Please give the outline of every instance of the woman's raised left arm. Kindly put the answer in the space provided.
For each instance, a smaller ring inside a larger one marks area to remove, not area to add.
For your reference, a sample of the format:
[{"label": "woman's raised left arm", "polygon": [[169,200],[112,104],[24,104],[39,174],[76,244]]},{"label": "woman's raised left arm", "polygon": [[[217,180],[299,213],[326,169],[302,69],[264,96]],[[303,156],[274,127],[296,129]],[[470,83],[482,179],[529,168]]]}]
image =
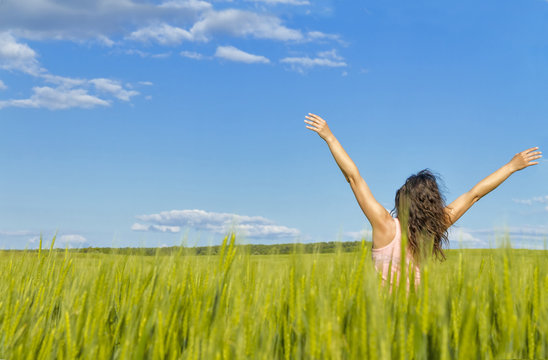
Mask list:
[{"label": "woman's raised left arm", "polygon": [[382,237],[387,237],[383,235],[388,232],[387,236],[393,235],[394,229],[392,217],[388,211],[375,199],[367,184],[360,174],[357,167],[336,138],[332,133],[324,119],[314,114],[309,113],[306,117],[305,123],[309,124],[307,128],[316,132],[327,143],[332,154],[335,160],[352,189],[360,207],[372,226],[374,234],[376,233]]}]

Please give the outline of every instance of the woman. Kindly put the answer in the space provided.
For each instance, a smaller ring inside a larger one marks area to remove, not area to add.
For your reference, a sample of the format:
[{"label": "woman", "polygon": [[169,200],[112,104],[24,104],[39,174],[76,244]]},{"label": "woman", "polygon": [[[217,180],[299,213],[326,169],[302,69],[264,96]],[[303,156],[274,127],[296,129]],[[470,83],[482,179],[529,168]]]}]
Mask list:
[{"label": "woman", "polygon": [[333,156],[350,186],[362,210],[372,226],[372,256],[378,271],[382,273],[383,280],[387,280],[390,264],[392,269],[390,279],[391,283],[399,272],[402,232],[407,235],[407,251],[406,262],[415,265],[415,283],[420,282],[420,271],[419,266],[421,258],[430,253],[442,261],[446,258],[441,246],[448,243],[447,230],[476,202],[499,185],[513,173],[539,162],[532,162],[542,156],[537,146],[516,154],[508,163],[481,181],[446,207],[435,177],[428,169],[423,170],[407,179],[405,183],[396,193],[394,210],[390,213],[376,201],[354,163],[331,132],[325,120],[314,114],[309,113],[304,121],[309,129],[316,132],[328,145]]}]

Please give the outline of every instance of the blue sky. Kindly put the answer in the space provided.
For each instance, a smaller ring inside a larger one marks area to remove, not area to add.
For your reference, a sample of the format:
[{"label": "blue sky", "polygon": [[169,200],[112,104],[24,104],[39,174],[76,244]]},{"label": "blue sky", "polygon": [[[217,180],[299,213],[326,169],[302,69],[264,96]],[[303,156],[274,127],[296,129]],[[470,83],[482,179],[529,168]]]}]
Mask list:
[{"label": "blue sky", "polygon": [[[127,0],[96,1],[6,0],[0,4],[0,248],[36,247],[40,232],[49,240],[57,230],[59,246],[172,246],[184,239],[190,244],[218,244],[230,226],[236,226],[244,242],[265,243],[356,240],[371,229],[324,142],[304,125],[304,117],[309,111],[323,117],[358,167],[379,202],[392,210],[395,192],[408,176],[426,167],[443,176],[448,203],[511,159],[514,154],[533,146],[548,148],[548,1],[468,1],[458,2],[262,0],[222,1],[180,0],[159,2]],[[451,228],[452,246],[486,247],[492,245],[497,235],[507,230],[517,247],[542,248],[548,235],[548,162],[542,158],[541,163],[514,174],[495,191],[485,196]]]}]

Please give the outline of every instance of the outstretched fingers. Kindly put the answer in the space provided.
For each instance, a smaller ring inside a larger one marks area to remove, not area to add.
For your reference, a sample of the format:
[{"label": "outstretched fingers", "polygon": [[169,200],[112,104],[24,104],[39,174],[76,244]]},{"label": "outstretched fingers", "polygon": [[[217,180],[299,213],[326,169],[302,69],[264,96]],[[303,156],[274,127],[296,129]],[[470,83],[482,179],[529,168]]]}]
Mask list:
[{"label": "outstretched fingers", "polygon": [[309,116],[305,116],[306,120],[307,118],[311,123],[319,125],[321,124],[321,121],[316,118]]},{"label": "outstretched fingers", "polygon": [[322,122],[326,122],[318,116],[310,113],[304,117],[309,120],[304,120],[304,122],[312,126],[307,126],[305,127],[309,129],[317,132],[319,131],[322,124]]},{"label": "outstretched fingers", "polygon": [[[542,152],[540,151],[536,151],[538,152],[530,152],[530,153],[526,155],[527,166],[536,165],[540,162],[537,161],[533,161],[533,160],[540,159],[542,156]],[[535,148],[538,149],[538,148],[539,147]]]},{"label": "outstretched fingers", "polygon": [[526,154],[530,153],[530,152],[538,149],[538,147],[534,147],[530,148],[521,152],[524,154]]},{"label": "outstretched fingers", "polygon": [[313,130],[317,132],[318,130],[319,129],[313,126],[306,126],[306,128]]},{"label": "outstretched fingers", "polygon": [[542,156],[538,156],[536,157],[535,157],[531,159],[528,160],[528,162],[527,166],[534,165],[536,165],[540,163],[537,161],[532,161],[535,160],[541,157]]},{"label": "outstretched fingers", "polygon": [[324,123],[326,121],[324,120],[319,116],[311,113],[308,113],[308,117],[307,115],[306,117],[314,121],[316,121],[320,123]]}]

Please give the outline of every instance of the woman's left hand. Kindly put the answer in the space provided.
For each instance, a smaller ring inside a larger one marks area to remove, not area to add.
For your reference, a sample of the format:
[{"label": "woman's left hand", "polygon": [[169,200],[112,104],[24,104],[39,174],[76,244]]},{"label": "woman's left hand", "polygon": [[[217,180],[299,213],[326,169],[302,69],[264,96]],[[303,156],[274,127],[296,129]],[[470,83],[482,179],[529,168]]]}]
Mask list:
[{"label": "woman's left hand", "polygon": [[309,113],[305,118],[309,120],[304,120],[304,122],[312,126],[307,126],[305,127],[316,132],[317,132],[320,137],[326,141],[333,135],[327,124],[325,120],[323,120],[320,116],[313,114]]},{"label": "woman's left hand", "polygon": [[537,165],[539,161],[532,161],[542,157],[542,151],[534,151],[539,149],[536,147],[532,148],[528,149],[514,155],[514,156],[509,163],[513,171],[518,171],[532,165]]}]

